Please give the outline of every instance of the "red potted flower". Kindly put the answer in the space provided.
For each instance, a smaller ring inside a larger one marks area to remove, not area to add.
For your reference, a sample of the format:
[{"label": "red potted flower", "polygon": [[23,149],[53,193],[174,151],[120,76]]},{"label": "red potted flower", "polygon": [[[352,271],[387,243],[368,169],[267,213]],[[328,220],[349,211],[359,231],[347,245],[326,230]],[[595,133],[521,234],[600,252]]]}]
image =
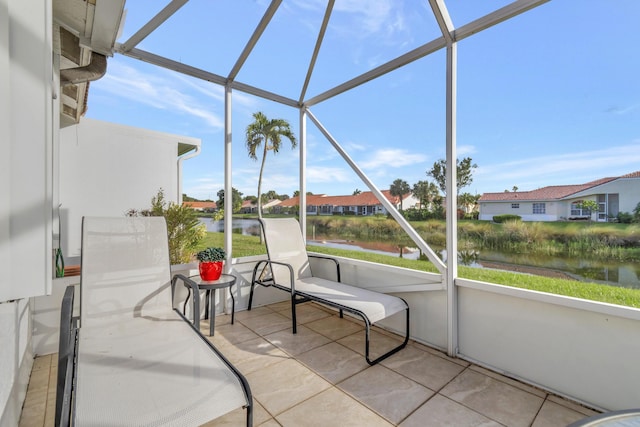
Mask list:
[{"label": "red potted flower", "polygon": [[213,281],[219,279],[223,268],[223,262],[226,258],[226,254],[223,248],[215,247],[209,247],[197,253],[196,256],[199,261],[199,272],[203,281]]}]

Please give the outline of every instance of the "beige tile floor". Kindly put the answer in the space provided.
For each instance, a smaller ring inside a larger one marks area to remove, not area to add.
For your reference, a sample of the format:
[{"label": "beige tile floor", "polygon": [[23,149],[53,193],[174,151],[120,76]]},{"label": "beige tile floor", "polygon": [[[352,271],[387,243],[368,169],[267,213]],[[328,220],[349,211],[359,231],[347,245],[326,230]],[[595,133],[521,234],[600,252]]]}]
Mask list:
[{"label": "beige tile floor", "polygon": [[[549,427],[564,426],[576,420],[595,414],[592,410],[458,359],[453,359],[440,352],[414,342],[398,353],[375,366],[368,366],[363,358],[364,336],[362,327],[356,320],[341,319],[333,312],[310,302],[298,307],[299,326],[297,335],[291,334],[289,303],[280,303],[237,313],[235,325],[229,324],[230,316],[216,317],[216,334],[210,339],[246,377],[252,389],[255,403],[254,426],[277,426],[402,426],[518,426]],[[55,407],[55,379],[58,355],[36,357],[19,427],[53,426]],[[397,336],[377,329],[372,335],[372,355],[399,340]],[[244,424],[244,412],[237,411],[211,422],[206,426],[240,426]],[[203,322],[202,331],[208,334],[208,322]]]}]

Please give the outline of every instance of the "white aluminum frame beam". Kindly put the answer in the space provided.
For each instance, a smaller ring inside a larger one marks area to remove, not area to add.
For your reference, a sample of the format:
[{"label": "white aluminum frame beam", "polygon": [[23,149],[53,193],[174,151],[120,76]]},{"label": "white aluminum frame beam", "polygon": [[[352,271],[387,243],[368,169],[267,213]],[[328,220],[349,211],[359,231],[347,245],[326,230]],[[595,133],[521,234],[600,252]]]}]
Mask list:
[{"label": "white aluminum frame beam", "polygon": [[457,43],[452,41],[447,48],[446,95],[446,185],[446,235],[447,269],[446,277],[448,301],[448,355],[455,356],[458,352],[458,303],[456,281],[458,274],[458,264],[457,257],[458,253],[457,212],[457,196],[458,192],[457,177],[456,123],[457,105],[456,101],[457,93]]},{"label": "white aluminum frame beam", "polygon": [[[224,122],[224,132],[225,134],[224,147],[224,218],[232,218],[233,210],[232,164],[232,89],[228,84],[225,87],[224,109],[225,113]],[[224,246],[227,258],[224,265],[228,274],[232,266],[231,257],[233,245],[232,244],[232,221],[224,221],[223,230],[224,228]]]},{"label": "white aluminum frame beam", "polygon": [[[518,0],[506,6],[454,30],[450,18],[436,15],[436,19],[441,30],[451,24],[451,29],[447,32],[443,31],[444,36],[433,40],[411,51],[335,87],[304,102],[304,106],[312,106],[372,80],[448,46],[447,39],[458,41],[536,7],[551,0]],[[442,10],[446,10],[442,1],[437,1]]]},{"label": "white aluminum frame beam", "polygon": [[[124,51],[120,49],[121,45],[117,45],[118,52],[126,56],[140,60],[163,68],[168,69],[203,80],[224,86],[229,84],[227,78],[195,67],[191,66],[148,52],[135,48],[128,51]],[[231,87],[236,90],[253,95],[296,108],[299,108],[299,103],[292,99],[245,84],[235,81],[230,83]]]},{"label": "white aluminum frame beam", "polygon": [[512,3],[458,28],[453,33],[453,40],[458,41],[496,25],[504,21],[516,16],[550,1],[551,0],[517,0]]},{"label": "white aluminum frame beam", "polygon": [[173,0],[166,6],[148,22],[142,27],[125,42],[121,45],[124,51],[128,51],[135,47],[150,34],[188,2],[190,0]]},{"label": "white aluminum frame beam", "polygon": [[444,38],[440,37],[390,61],[375,68],[359,76],[339,85],[304,102],[305,107],[315,105],[335,96],[347,91],[399,68],[446,47],[446,42]]},{"label": "white aluminum frame beam", "polygon": [[272,0],[272,1],[255,30],[232,69],[228,76],[228,80],[231,81],[235,80],[244,63],[257,43],[283,0]]},{"label": "white aluminum frame beam", "polygon": [[357,165],[335,139],[312,113],[306,108],[307,115],[323,134],[351,168],[367,186],[372,192],[378,200],[394,218],[400,226],[424,253],[435,266],[441,274],[444,274],[445,265],[422,238],[384,195]]},{"label": "white aluminum frame beam", "polygon": [[319,53],[329,20],[331,16],[335,0],[329,0],[317,39],[312,56],[305,79],[303,85],[299,99],[300,104],[302,104],[314,69],[318,54]]},{"label": "white aluminum frame beam", "polygon": [[443,0],[429,0],[434,16],[443,36],[448,44],[453,42],[452,31],[454,30],[454,26],[446,8],[446,5]]},{"label": "white aluminum frame beam", "polygon": [[[456,179],[457,165],[456,142],[457,42],[550,1],[546,0],[517,0],[476,20],[455,29],[446,8],[445,0],[429,0],[442,36],[375,68],[305,101],[304,100],[335,0],[328,0],[328,4],[300,96],[299,101],[235,81],[237,75],[281,4],[282,0],[272,0],[256,29],[229,74],[227,78],[147,52],[135,48],[135,46],[175,13],[189,0],[174,0],[124,43],[116,46],[118,53],[220,85],[225,86],[225,195],[232,200],[231,163],[231,91],[236,90],[300,109],[300,130],[301,134],[300,157],[300,218],[304,234],[306,221],[306,117],[308,116],[350,166],[369,188],[411,238],[428,257],[444,277],[448,295],[448,352],[452,357],[457,354],[458,340],[457,295],[455,283],[458,274],[457,253],[457,186]],[[446,47],[446,112],[447,250],[448,255],[446,266],[440,259],[368,178],[309,110],[309,106],[315,105],[420,59]],[[231,254],[231,222],[225,222],[225,246]],[[225,205],[225,214],[230,218],[232,202]]]},{"label": "white aluminum frame beam", "polygon": [[218,84],[222,86],[226,86],[227,79],[219,75],[182,63],[158,55],[136,48],[125,50],[122,44],[116,44],[116,51],[126,56],[136,59],[167,69],[171,70],[203,80]]},{"label": "white aluminum frame beam", "polygon": [[250,85],[235,81],[231,83],[232,87],[236,90],[279,103],[285,105],[296,108],[300,108],[300,104],[294,99],[279,95],[275,93],[260,89]]},{"label": "white aluminum frame beam", "polygon": [[299,133],[300,137],[299,138],[299,218],[303,239],[306,243],[306,225],[307,215],[306,208],[307,202],[306,187],[306,178],[307,172],[306,168],[307,150],[307,110],[304,108],[299,108],[300,118],[299,124],[300,128]]},{"label": "white aluminum frame beam", "polygon": [[458,352],[458,297],[456,283],[458,275],[458,264],[457,257],[458,251],[457,228],[457,195],[458,191],[457,184],[456,116],[457,76],[457,43],[452,34],[454,27],[447,9],[444,0],[430,0],[430,4],[443,36],[447,40],[446,57],[446,193],[446,250],[447,256],[445,281],[447,285],[447,351],[450,356],[456,356]]},{"label": "white aluminum frame beam", "polygon": [[[134,48],[131,44],[135,43],[138,38],[143,39],[154,29],[171,16],[171,10],[183,4],[188,0],[174,0],[125,43],[116,45],[117,51],[121,54],[188,75],[225,86],[230,79],[234,79],[257,41],[280,4],[282,0],[273,0],[245,49],[227,78],[213,73],[192,67],[149,52]],[[386,63],[305,101],[296,101],[287,97],[240,83],[234,82],[233,89],[290,106],[298,108],[303,105],[310,106],[317,104],[404,66],[441,49],[447,47],[447,36],[442,36],[429,42]],[[458,41],[543,4],[551,0],[517,0],[512,3],[448,33],[453,41]],[[447,27],[446,21],[442,21],[442,17],[435,16],[441,29]],[[441,6],[442,0],[428,0]],[[302,96],[306,93],[306,85],[309,83],[305,80]],[[316,52],[314,52],[314,63],[310,66],[309,73],[315,64]],[[317,43],[316,49],[320,50]]]}]

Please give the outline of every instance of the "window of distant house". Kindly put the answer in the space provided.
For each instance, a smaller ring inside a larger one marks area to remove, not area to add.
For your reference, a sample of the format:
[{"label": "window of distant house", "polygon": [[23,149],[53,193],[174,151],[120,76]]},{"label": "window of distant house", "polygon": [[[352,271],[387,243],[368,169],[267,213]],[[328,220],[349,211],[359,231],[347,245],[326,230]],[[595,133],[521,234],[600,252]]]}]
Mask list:
[{"label": "window of distant house", "polygon": [[585,216],[589,214],[588,210],[583,210],[581,206],[583,201],[579,200],[580,201],[576,201],[571,204],[571,215],[574,216]]},{"label": "window of distant house", "polygon": [[512,209],[518,209],[519,207],[519,203],[512,203],[511,206]]},{"label": "window of distant house", "polygon": [[546,212],[546,208],[545,203],[533,203],[533,214],[545,214]]}]

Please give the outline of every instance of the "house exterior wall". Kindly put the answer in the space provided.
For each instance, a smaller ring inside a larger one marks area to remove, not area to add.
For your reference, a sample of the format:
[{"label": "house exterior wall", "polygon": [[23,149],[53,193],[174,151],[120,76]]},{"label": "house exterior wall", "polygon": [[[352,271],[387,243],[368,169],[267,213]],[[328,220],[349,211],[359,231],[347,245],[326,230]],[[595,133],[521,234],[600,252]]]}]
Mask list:
[{"label": "house exterior wall", "polygon": [[[508,214],[519,215],[523,221],[557,221],[564,215],[565,203],[556,201],[548,202],[541,201],[539,202],[526,201],[526,202],[515,201],[513,202],[481,202],[480,205],[479,219],[491,221],[495,215],[499,215]],[[545,209],[545,213],[533,213],[534,203],[544,203]],[[517,208],[512,207],[512,205],[517,205]]]},{"label": "house exterior wall", "polygon": [[419,204],[419,200],[411,194],[410,194],[402,200],[402,208],[403,210],[418,206]]},{"label": "house exterior wall", "polygon": [[615,180],[593,188],[586,191],[574,194],[574,197],[579,198],[583,198],[599,194],[618,194],[618,211],[621,212],[631,213],[640,202],[640,178],[620,178]]},{"label": "house exterior wall", "polygon": [[0,197],[0,295],[0,426],[17,426],[33,361],[31,350],[32,325],[29,297],[45,294],[51,290],[52,274],[51,180],[52,148],[54,122],[53,77],[51,27],[51,2],[38,0],[0,0],[0,126]]},{"label": "house exterior wall", "polygon": [[[605,196],[608,203],[606,213],[610,216],[615,216],[620,212],[631,213],[640,202],[640,178],[619,178],[614,180],[571,195],[572,197],[560,200],[520,201],[515,200],[495,202],[481,201],[479,220],[492,220],[493,216],[503,214],[513,214],[520,215],[524,221],[555,221],[573,217],[571,210],[571,203],[582,200],[591,200],[598,201],[599,194]],[[533,214],[532,203],[545,203],[545,215]],[[518,209],[511,208],[514,203],[520,204]],[[593,220],[599,219],[594,215]]]},{"label": "house exterior wall", "polygon": [[167,202],[178,202],[178,184],[177,147],[178,141],[200,144],[198,139],[184,137],[84,118],[79,124],[62,129],[60,133],[60,168],[59,201],[61,205],[62,247],[65,258],[80,256],[81,221],[83,216],[123,216],[130,209],[148,209],[151,205],[151,200],[162,187]]},{"label": "house exterior wall", "polygon": [[47,293],[51,287],[52,268],[51,264],[52,232],[51,208],[52,186],[49,178],[51,173],[53,136],[53,105],[52,92],[51,29],[42,23],[51,22],[51,11],[48,2],[34,1],[5,0],[2,9],[9,12],[2,27],[2,46],[8,47],[0,50],[2,73],[0,99],[3,110],[0,142],[3,154],[0,161],[0,234],[3,244],[0,258],[5,262],[0,289],[0,302]]}]

